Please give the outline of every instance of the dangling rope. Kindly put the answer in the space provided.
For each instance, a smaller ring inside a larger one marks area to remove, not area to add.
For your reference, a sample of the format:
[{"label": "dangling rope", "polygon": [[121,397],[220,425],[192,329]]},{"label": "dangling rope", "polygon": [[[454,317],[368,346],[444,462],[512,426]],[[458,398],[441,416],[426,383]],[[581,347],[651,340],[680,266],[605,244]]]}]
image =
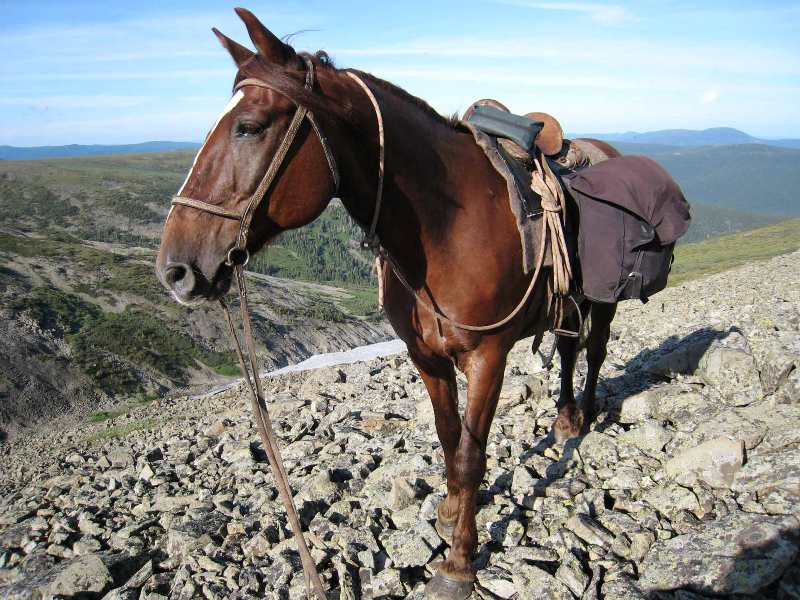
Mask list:
[{"label": "dangling rope", "polygon": [[561,328],[566,315],[565,301],[571,298],[580,316],[580,311],[570,293],[572,273],[563,227],[566,217],[566,202],[563,190],[558,180],[552,171],[546,158],[537,150],[534,160],[535,168],[531,174],[531,188],[541,199],[544,223],[543,230],[549,236],[550,242],[549,246],[552,269],[551,305],[553,312],[554,331],[561,335],[575,336],[575,333]]},{"label": "dangling rope", "polygon": [[243,265],[235,265],[234,272],[240,296],[240,308],[243,331],[249,365],[248,369],[241,343],[228,307],[224,300],[220,299],[221,304],[245,382],[250,392],[252,408],[255,416],[255,423],[265,449],[278,492],[287,514],[290,526],[296,541],[304,572],[307,591],[313,591],[319,600],[327,600],[324,588],[314,562],[304,538],[298,514],[294,504],[287,475],[280,456],[280,452],[264,398],[259,374],[257,358],[248,308],[248,300]]}]

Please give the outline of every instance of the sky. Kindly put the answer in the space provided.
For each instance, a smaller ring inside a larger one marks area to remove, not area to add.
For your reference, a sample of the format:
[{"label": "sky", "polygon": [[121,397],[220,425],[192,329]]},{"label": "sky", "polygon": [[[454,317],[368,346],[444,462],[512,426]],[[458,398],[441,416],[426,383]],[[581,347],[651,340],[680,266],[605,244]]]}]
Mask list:
[{"label": "sky", "polygon": [[[326,49],[340,67],[356,67],[389,80],[423,98],[444,114],[462,111],[477,98],[494,97],[516,112],[545,111],[557,117],[567,132],[615,132],[681,128],[736,127],[760,138],[800,137],[800,2],[644,0],[627,2],[503,0],[302,1],[239,0],[279,37],[290,34],[297,50]],[[213,25],[243,44],[251,46],[243,24],[232,10],[236,3],[196,0],[0,1],[0,144],[21,146],[100,143],[115,144],[157,140],[200,141],[229,98],[235,67],[210,30]]]}]

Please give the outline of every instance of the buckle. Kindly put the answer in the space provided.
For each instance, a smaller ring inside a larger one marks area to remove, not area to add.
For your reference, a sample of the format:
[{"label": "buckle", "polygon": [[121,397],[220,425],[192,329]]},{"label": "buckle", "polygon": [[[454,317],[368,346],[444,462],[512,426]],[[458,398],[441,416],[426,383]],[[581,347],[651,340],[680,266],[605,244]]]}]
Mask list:
[{"label": "buckle", "polygon": [[249,252],[246,248],[242,248],[235,246],[228,251],[225,263],[228,266],[239,266],[243,267],[247,265],[250,257]]}]

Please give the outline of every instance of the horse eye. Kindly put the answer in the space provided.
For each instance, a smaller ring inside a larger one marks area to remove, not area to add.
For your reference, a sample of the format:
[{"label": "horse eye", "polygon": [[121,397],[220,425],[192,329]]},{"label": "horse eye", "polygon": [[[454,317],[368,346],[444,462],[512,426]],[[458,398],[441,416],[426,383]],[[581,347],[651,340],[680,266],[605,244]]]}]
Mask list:
[{"label": "horse eye", "polygon": [[249,121],[245,121],[237,123],[235,134],[238,137],[254,137],[260,135],[264,131],[265,127],[263,124]]}]

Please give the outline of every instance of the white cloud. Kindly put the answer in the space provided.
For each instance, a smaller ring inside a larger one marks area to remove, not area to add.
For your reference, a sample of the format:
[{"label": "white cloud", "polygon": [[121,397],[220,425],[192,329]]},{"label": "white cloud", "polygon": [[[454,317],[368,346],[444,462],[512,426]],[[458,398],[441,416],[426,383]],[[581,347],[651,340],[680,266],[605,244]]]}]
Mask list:
[{"label": "white cloud", "polygon": [[700,103],[705,105],[712,104],[718,101],[720,97],[720,92],[714,89],[710,89],[703,92],[699,97]]},{"label": "white cloud", "polygon": [[53,108],[66,109],[95,108],[128,108],[140,105],[147,102],[150,98],[143,96],[106,95],[73,95],[51,96],[45,96],[5,97],[0,98],[0,105],[25,107],[39,109],[49,109]]},{"label": "white cloud", "polygon": [[34,73],[14,73],[0,75],[0,81],[5,81],[15,83],[33,81],[78,81],[95,80],[99,81],[126,80],[199,80],[206,81],[212,78],[227,77],[232,82],[236,71],[232,68],[208,69],[184,69],[140,71],[117,71]]},{"label": "white cloud", "polygon": [[597,3],[575,2],[541,2],[530,0],[494,0],[499,3],[543,10],[573,12],[583,14],[600,24],[609,25],[619,25],[634,20],[634,16],[623,7],[619,5],[609,5]]},{"label": "white cloud", "polygon": [[[420,38],[401,44],[378,46],[331,48],[330,53],[334,56],[380,57],[405,56],[480,59],[501,59],[505,62],[532,59],[537,61],[536,70],[549,66],[556,67],[563,71],[570,67],[581,71],[598,65],[608,72],[623,72],[632,68],[640,69],[648,74],[645,82],[648,86],[660,71],[671,71],[682,77],[692,72],[711,71],[728,74],[749,75],[762,81],[769,76],[800,75],[800,62],[787,60],[783,53],[770,48],[744,48],[740,45],[691,45],[682,40],[670,41],[644,41],[636,39],[618,39],[613,41],[583,38],[581,44],[565,44],[562,36],[549,37],[543,34],[529,37],[486,38],[479,40],[466,37],[438,38],[434,39]],[[527,72],[534,72],[531,64]]]}]

